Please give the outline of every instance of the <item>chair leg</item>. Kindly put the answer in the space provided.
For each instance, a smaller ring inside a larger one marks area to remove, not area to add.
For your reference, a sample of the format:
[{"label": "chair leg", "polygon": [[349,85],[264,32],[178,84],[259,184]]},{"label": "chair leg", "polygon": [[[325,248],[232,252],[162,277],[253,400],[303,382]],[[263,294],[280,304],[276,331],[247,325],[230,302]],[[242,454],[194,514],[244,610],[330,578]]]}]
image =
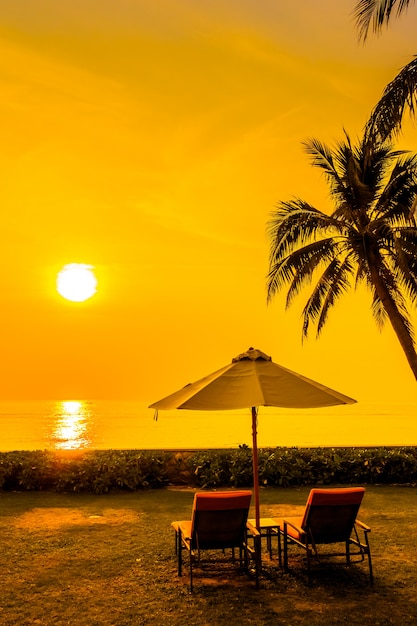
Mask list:
[{"label": "chair leg", "polygon": [[255,555],[254,553],[255,565],[255,578],[256,588],[259,589],[259,576],[261,571],[262,563],[262,556],[261,549],[262,551],[261,541],[261,537],[257,535],[254,539],[254,549]]},{"label": "chair leg", "polygon": [[370,581],[372,585],[373,583],[373,569],[371,555],[372,554],[368,553],[368,561],[369,569]]},{"label": "chair leg", "polygon": [[371,585],[373,582],[373,571],[371,553],[370,549],[369,540],[367,532],[365,532],[365,537],[366,553],[368,558],[368,562],[370,579]]},{"label": "chair leg", "polygon": [[281,537],[281,531],[280,527],[278,527],[277,532],[278,551],[278,555],[279,567],[282,567],[282,556]]},{"label": "chair leg", "polygon": [[177,533],[178,538],[177,545],[178,569],[178,576],[182,576],[182,536],[181,529],[179,529]]},{"label": "chair leg", "polygon": [[284,567],[285,571],[288,571],[288,544],[287,525],[285,521],[284,524]]},{"label": "chair leg", "polygon": [[190,549],[189,553],[190,559],[189,557],[190,576],[190,591],[192,594],[193,590],[193,557],[192,550]]},{"label": "chair leg", "polygon": [[310,584],[311,582],[311,549],[309,545],[308,538],[306,538],[306,552],[307,564],[307,568],[308,580]]},{"label": "chair leg", "polygon": [[361,556],[361,560],[364,561],[366,556],[368,559],[369,573],[371,585],[373,582],[373,571],[369,540],[368,534],[369,530],[364,531],[364,543],[362,543],[359,537],[356,527],[354,527],[354,531],[355,537],[350,539],[350,543],[352,543],[359,548],[359,551]]},{"label": "chair leg", "polygon": [[271,530],[267,528],[266,533],[267,549],[269,554],[269,558],[272,559],[272,549]]}]

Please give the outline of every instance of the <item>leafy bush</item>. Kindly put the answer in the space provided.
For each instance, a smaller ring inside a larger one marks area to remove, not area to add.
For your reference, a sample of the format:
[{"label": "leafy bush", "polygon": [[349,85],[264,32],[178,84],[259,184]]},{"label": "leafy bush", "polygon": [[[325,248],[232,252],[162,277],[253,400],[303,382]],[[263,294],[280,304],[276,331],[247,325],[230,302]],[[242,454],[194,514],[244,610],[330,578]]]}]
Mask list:
[{"label": "leafy bush", "polygon": [[121,451],[99,451],[68,453],[44,451],[26,452],[8,452],[0,454],[0,489],[5,490],[39,490],[48,489],[56,491],[92,492],[99,494],[106,493],[115,488],[129,490],[135,490],[160,487],[168,483],[166,470],[168,454],[162,452],[134,451]]},{"label": "leafy bush", "polygon": [[186,463],[191,473],[191,483],[202,488],[223,486],[231,483],[231,454],[229,451],[217,450],[209,450],[205,451],[199,451],[188,458]]},{"label": "leafy bush", "polygon": [[[259,483],[265,486],[325,485],[336,484],[417,484],[417,450],[413,447],[405,448],[286,448],[262,449],[258,451]],[[189,457],[187,462],[190,473],[190,484],[200,487],[216,488],[222,486],[250,486],[252,482],[252,471],[251,450],[243,446],[235,450],[197,452]]]},{"label": "leafy bush", "polygon": [[[178,453],[126,450],[71,452],[34,451],[0,453],[0,489],[5,491],[20,490],[44,490],[84,492],[103,494],[115,489],[132,491],[165,486],[169,483],[184,484],[201,488],[244,487],[252,486],[252,450],[245,445],[233,450],[210,450]],[[417,449],[413,447],[398,448],[267,448],[258,450],[259,483],[265,486],[285,486],[348,484],[404,484],[417,485]]]}]

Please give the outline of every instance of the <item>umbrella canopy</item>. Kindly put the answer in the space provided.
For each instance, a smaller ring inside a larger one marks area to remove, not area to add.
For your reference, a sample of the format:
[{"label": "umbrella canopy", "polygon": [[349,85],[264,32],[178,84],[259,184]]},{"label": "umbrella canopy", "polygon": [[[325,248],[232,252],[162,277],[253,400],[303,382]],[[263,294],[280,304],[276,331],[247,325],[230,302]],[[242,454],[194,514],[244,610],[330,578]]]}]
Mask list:
[{"label": "umbrella canopy", "polygon": [[249,350],[237,356],[228,365],[156,402],[148,407],[158,410],[182,409],[199,410],[232,410],[246,408],[252,408],[253,469],[256,525],[259,526],[259,488],[257,442],[257,406],[270,406],[288,408],[314,408],[356,403],[355,400],[273,362],[271,357],[257,349],[249,348]]}]

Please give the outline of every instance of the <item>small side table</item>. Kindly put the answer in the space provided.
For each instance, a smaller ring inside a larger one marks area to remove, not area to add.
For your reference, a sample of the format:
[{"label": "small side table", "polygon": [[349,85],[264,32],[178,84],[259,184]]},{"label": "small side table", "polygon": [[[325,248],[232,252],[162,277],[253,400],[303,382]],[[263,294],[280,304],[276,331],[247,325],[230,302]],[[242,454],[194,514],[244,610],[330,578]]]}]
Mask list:
[{"label": "small side table", "polygon": [[[278,551],[278,557],[280,567],[282,562],[280,536],[279,538],[280,527],[277,519],[271,518],[260,518],[260,523],[258,529],[260,533],[261,537],[265,537],[267,541],[267,547],[269,555],[272,560],[272,535],[277,535]],[[249,523],[256,527],[256,519],[248,519]]]}]

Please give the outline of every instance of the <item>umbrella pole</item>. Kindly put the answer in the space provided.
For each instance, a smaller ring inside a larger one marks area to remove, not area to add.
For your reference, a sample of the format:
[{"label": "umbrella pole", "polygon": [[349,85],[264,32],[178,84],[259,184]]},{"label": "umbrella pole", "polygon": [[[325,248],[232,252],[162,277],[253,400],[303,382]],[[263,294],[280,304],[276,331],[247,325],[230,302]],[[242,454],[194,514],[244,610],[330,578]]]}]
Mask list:
[{"label": "umbrella pole", "polygon": [[260,522],[260,513],[259,490],[259,479],[258,460],[257,437],[257,412],[256,407],[252,407],[251,411],[252,413],[252,448],[253,470],[253,478],[255,501],[255,514],[256,526],[259,530]]}]

